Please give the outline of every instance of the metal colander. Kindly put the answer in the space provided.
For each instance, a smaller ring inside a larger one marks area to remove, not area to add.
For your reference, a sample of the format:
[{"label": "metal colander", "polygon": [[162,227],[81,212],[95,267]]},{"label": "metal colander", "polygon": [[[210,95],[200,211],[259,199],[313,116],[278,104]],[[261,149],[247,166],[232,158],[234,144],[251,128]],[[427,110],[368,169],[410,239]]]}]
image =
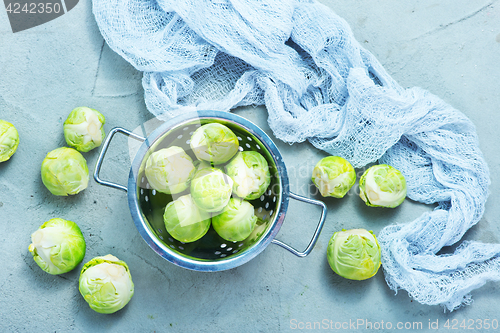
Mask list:
[{"label": "metal colander", "polygon": [[[281,246],[300,257],[306,256],[312,249],[318,238],[326,216],[326,206],[322,202],[290,193],[287,173],[282,157],[277,148],[265,132],[246,119],[231,113],[212,111],[201,111],[182,115],[165,122],[146,138],[121,128],[111,130],[104,143],[95,168],[94,178],[98,183],[128,192],[128,200],[133,220],[139,232],[152,249],[168,261],[185,268],[200,271],[218,271],[236,267],[250,260],[262,251],[271,242]],[[192,133],[200,126],[214,122],[218,122],[230,128],[237,136],[240,144],[239,151],[253,150],[261,153],[267,160],[271,176],[271,182],[265,193],[258,199],[250,201],[255,209],[255,213],[260,219],[251,235],[241,242],[229,242],[220,237],[212,227],[200,240],[190,243],[183,243],[172,238],[165,229],[163,215],[166,205],[173,200],[187,193],[183,192],[175,195],[164,194],[151,188],[144,173],[144,168],[149,155],[158,150],[172,146],[180,146],[196,161],[189,144]],[[274,239],[284,220],[289,197],[323,207],[322,214],[311,241],[306,249],[301,252],[284,243]],[[112,137],[119,132],[143,142],[133,159],[127,187],[100,179],[99,174],[102,162]]]}]

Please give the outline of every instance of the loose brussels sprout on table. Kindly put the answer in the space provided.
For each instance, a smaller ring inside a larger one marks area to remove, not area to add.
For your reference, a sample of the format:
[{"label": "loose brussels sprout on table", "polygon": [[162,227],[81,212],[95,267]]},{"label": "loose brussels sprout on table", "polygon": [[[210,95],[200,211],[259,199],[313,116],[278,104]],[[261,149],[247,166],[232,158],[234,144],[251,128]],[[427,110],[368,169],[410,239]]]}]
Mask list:
[{"label": "loose brussels sprout on table", "polygon": [[327,258],[330,266],[335,273],[345,278],[353,280],[364,280],[374,276],[377,272],[381,264],[381,250],[377,240],[373,232],[362,229],[352,229],[335,232],[329,242],[327,250]]},{"label": "loose brussels sprout on table", "polygon": [[100,257],[95,257],[84,265],[81,271],[79,279],[79,291],[91,308],[98,313],[109,314],[113,313],[123,308],[130,300],[134,293],[134,286],[128,265],[124,262],[110,254]]},{"label": "loose brussels sprout on table", "polygon": [[42,270],[50,274],[55,275],[68,272],[75,268],[83,259],[86,251],[86,244],[81,231],[77,224],[73,222],[59,218],[53,218],[41,225],[40,228],[31,235],[32,242],[29,246],[29,250],[33,256],[34,260]]},{"label": "loose brussels sprout on table", "polygon": [[257,221],[257,217],[254,213],[254,208],[252,204],[239,198],[231,198],[229,203],[221,213],[212,217],[212,225],[219,236],[228,241],[241,241],[247,238],[251,234],[255,227]]},{"label": "loose brussels sprout on table", "polygon": [[6,121],[0,119],[0,162],[8,161],[13,154],[14,154],[17,149],[19,142],[19,135],[17,130],[14,125]]},{"label": "loose brussels sprout on table", "polygon": [[232,192],[233,182],[230,177],[223,173],[220,169],[210,167],[208,168],[203,168],[197,172],[191,182],[190,188],[192,197],[195,203],[199,208],[208,212],[218,212],[223,210],[230,200]]},{"label": "loose brussels sprout on table", "polygon": [[150,155],[146,163],[145,170],[145,174],[151,187],[156,190],[164,193],[171,194],[179,193],[185,190],[189,187],[189,183],[195,172],[195,167],[191,158],[182,148],[175,146],[170,146],[172,147],[162,149],[155,152]]},{"label": "loose brussels sprout on table", "polygon": [[349,191],[356,181],[356,174],[354,169],[350,163],[342,157],[336,156],[329,156],[320,160],[315,167],[312,174],[312,181],[319,190],[322,196],[325,197],[331,196],[337,198],[342,198]]},{"label": "loose brussels sprout on table", "polygon": [[87,188],[89,179],[89,172],[86,160],[78,151],[72,148],[62,147],[54,150],[48,153],[42,163],[41,168],[41,175],[43,183],[52,194],[60,196],[74,195]]},{"label": "loose brussels sprout on table", "polygon": [[64,134],[65,139],[68,145],[82,152],[87,152],[101,145],[105,135],[103,125],[105,122],[105,118],[99,111],[86,107],[77,107],[69,114],[63,126]]},{"label": "loose brussels sprout on table", "polygon": [[199,209],[195,204],[190,194],[179,197],[177,200],[171,202],[167,205],[163,216],[166,230],[172,237],[179,241],[187,243],[196,241],[205,235],[210,228],[211,218],[209,213]]},{"label": "loose brussels sprout on table", "polygon": [[218,123],[209,123],[198,128],[192,135],[190,142],[191,148],[198,159],[209,162],[215,165],[224,163],[228,161],[238,152],[239,146],[239,141],[235,134],[227,127]]},{"label": "loose brussels sprout on table", "polygon": [[400,171],[389,165],[383,164],[375,165],[366,170],[360,179],[359,188],[360,186],[360,197],[368,206],[377,207],[383,207],[394,208],[400,205],[405,199],[407,192],[406,180]]},{"label": "loose brussels sprout on table", "polygon": [[268,163],[264,157],[259,153],[254,151],[244,151],[238,153],[226,166],[226,171],[233,181],[233,193],[239,197],[249,200],[253,200],[258,198],[265,192],[271,181]]}]

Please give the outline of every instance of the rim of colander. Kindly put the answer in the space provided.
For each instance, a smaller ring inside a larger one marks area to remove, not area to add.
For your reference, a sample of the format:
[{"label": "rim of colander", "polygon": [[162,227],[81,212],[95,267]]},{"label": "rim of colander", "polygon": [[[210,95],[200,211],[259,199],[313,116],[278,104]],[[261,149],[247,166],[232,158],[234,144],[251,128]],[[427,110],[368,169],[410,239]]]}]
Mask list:
[{"label": "rim of colander", "polygon": [[[178,266],[191,270],[212,272],[226,270],[237,267],[249,261],[263,251],[276,236],[284,220],[289,200],[289,180],[283,158],[277,147],[269,136],[259,127],[244,117],[229,112],[208,110],[189,112],[169,119],[152,132],[145,140],[138,150],[133,160],[128,181],[128,202],[131,214],[135,225],[140,234],[149,246],[159,255],[168,261]],[[232,122],[242,127],[259,139],[270,154],[276,166],[280,185],[280,198],[274,220],[260,240],[251,246],[248,250],[226,258],[214,260],[198,260],[187,257],[174,251],[158,239],[149,227],[139,206],[137,191],[140,167],[150,147],[169,130],[180,126],[195,119],[207,119],[214,118]]]}]

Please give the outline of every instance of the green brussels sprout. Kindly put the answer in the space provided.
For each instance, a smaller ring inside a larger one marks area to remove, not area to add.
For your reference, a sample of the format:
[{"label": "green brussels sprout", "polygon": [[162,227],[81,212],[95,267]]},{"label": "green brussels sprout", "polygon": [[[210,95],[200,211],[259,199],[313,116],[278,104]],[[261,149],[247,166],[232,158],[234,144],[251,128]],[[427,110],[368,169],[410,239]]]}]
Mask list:
[{"label": "green brussels sprout", "polygon": [[189,185],[189,183],[195,172],[195,167],[191,158],[182,148],[175,146],[170,146],[172,147],[162,149],[155,152],[150,155],[146,163],[145,170],[145,174],[152,188],[160,192],[171,194],[179,193],[187,189]]},{"label": "green brussels sprout", "polygon": [[233,181],[233,193],[242,198],[249,200],[253,200],[258,198],[265,192],[271,181],[268,163],[264,157],[259,153],[254,151],[244,151],[238,153],[225,167],[227,175],[229,175]]},{"label": "green brussels sprout", "polygon": [[66,141],[68,145],[82,152],[87,152],[101,145],[105,135],[103,127],[106,118],[98,111],[87,107],[77,107],[71,111],[63,125],[64,135]]},{"label": "green brussels sprout", "polygon": [[52,194],[60,196],[74,195],[87,188],[89,179],[89,172],[86,160],[78,151],[72,148],[62,147],[54,150],[48,153],[42,163],[41,168],[41,175],[43,183]]},{"label": "green brussels sprout", "polygon": [[28,248],[32,255],[34,260],[42,270],[50,274],[55,275],[65,273],[72,270],[83,260],[86,250],[86,244],[81,231],[77,224],[73,222],[59,218],[53,218],[41,225],[40,228],[31,235],[32,242]]},{"label": "green brussels sprout", "polygon": [[356,229],[344,230],[334,233],[329,242],[327,250],[327,258],[330,266],[335,273],[345,278],[353,280],[364,280],[374,276],[377,272],[381,264],[381,250],[377,240],[372,231],[368,231],[364,229]]},{"label": "green brussels sprout", "polygon": [[342,157],[336,156],[329,156],[320,160],[313,169],[312,178],[313,183],[319,190],[322,196],[325,197],[331,196],[336,198],[340,198],[344,197],[354,184],[356,181],[356,174],[354,169],[350,163]]},{"label": "green brussels sprout", "polygon": [[85,264],[82,268],[79,279],[79,290],[85,301],[89,304],[90,308],[99,313],[108,314],[114,313],[123,308],[130,300],[134,293],[134,286],[128,265],[124,262],[112,255],[108,255],[94,258]]},{"label": "green brussels sprout", "polygon": [[191,195],[189,194],[180,197],[167,205],[163,216],[166,230],[174,238],[179,241],[187,243],[196,241],[205,235],[210,228],[211,220],[210,214],[198,208],[194,202]]},{"label": "green brussels sprout", "polygon": [[383,207],[394,208],[400,205],[405,199],[407,192],[407,187],[405,179],[401,172],[390,165],[382,164],[379,165],[375,165],[366,170],[360,179],[359,186],[361,199],[365,202],[367,206],[378,207]]},{"label": "green brussels sprout", "polygon": [[239,141],[235,134],[227,127],[218,123],[209,123],[198,128],[193,134],[190,141],[191,148],[198,159],[209,162],[215,165],[224,163],[228,161],[238,152],[239,146]]},{"label": "green brussels sprout", "polygon": [[19,135],[17,129],[10,123],[6,121],[0,119],[0,162],[8,161],[13,154],[14,154],[17,149],[19,142]]},{"label": "green brussels sprout", "polygon": [[192,197],[195,203],[199,208],[208,212],[217,212],[222,211],[229,201],[231,197],[233,182],[230,177],[223,173],[220,169],[210,167],[208,168],[203,168],[196,173],[191,183],[190,189]]},{"label": "green brussels sprout", "polygon": [[255,228],[258,217],[254,213],[254,208],[252,204],[239,198],[231,198],[228,204],[221,213],[212,217],[212,225],[219,236],[228,241],[241,241],[247,238]]}]

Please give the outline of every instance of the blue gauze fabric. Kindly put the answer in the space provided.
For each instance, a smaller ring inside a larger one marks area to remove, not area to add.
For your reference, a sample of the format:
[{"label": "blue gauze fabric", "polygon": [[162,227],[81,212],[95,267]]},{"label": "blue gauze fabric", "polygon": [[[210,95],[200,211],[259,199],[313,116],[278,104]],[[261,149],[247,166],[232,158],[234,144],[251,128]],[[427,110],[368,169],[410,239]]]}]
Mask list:
[{"label": "blue gauze fabric", "polygon": [[390,77],[378,61],[356,41],[347,23],[328,8],[316,1],[240,0],[93,0],[93,11],[100,30],[109,46],[143,73],[146,106],[156,116],[174,116],[187,111],[208,109],[228,111],[239,106],[250,105],[265,105],[268,111],[268,122],[276,137],[288,143],[309,141],[316,147],[334,155],[342,156],[358,168],[376,161],[394,166],[403,173],[407,181],[409,199],[428,204],[437,204],[435,209],[406,224],[395,224],[385,227],[378,236],[382,249],[383,266],[387,283],[393,290],[404,289],[416,300],[425,304],[441,304],[451,311],[471,302],[470,291],[492,280],[500,280],[500,245],[465,241],[451,254],[438,254],[441,248],[458,243],[465,232],[479,221],[483,214],[489,186],[489,171],[479,148],[474,126],[464,115],[429,92],[418,88],[404,89]]}]

